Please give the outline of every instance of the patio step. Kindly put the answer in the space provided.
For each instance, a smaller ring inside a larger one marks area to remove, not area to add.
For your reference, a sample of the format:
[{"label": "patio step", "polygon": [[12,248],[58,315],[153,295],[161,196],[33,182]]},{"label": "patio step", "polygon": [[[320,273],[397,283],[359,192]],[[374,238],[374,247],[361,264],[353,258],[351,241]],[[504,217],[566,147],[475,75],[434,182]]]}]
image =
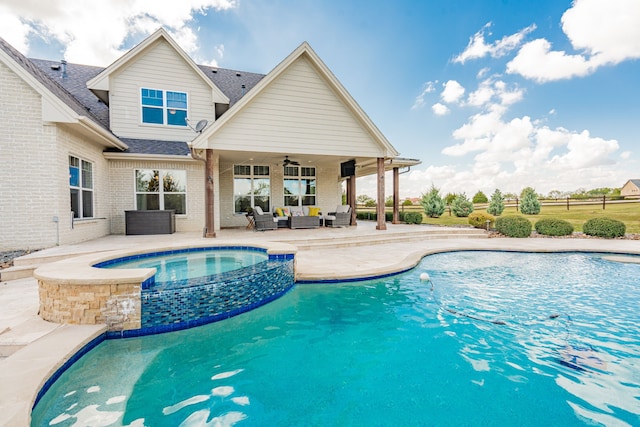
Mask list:
[{"label": "patio step", "polygon": [[0,282],[13,280],[31,277],[33,276],[33,272],[37,267],[39,265],[31,265],[27,266],[15,266],[0,270]]},{"label": "patio step", "polygon": [[0,357],[7,357],[31,343],[44,336],[52,332],[61,326],[59,324],[48,322],[35,315],[12,327],[7,327],[0,332]]},{"label": "patio step", "polygon": [[279,240],[284,243],[295,245],[298,249],[305,250],[317,248],[335,248],[361,246],[380,244],[418,241],[430,239],[434,239],[487,238],[488,236],[484,230],[469,228],[462,228],[458,230],[454,229],[446,229],[440,230],[436,229],[422,230],[401,233],[385,234],[384,231],[373,234],[316,238],[307,239],[303,241],[286,239],[287,240]]}]

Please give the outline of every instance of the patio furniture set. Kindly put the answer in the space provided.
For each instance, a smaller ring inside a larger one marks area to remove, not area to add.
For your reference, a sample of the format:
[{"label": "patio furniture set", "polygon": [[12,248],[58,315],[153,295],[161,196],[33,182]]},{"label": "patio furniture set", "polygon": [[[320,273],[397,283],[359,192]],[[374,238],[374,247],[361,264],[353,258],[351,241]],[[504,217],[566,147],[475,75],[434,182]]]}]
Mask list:
[{"label": "patio furniture set", "polygon": [[265,212],[258,206],[254,207],[251,215],[253,219],[253,229],[257,231],[274,230],[272,229],[285,228],[295,229],[302,228],[317,228],[321,226],[334,227],[345,227],[350,225],[351,215],[351,208],[347,205],[338,205],[334,212],[323,215],[319,208],[306,206],[296,206],[276,208],[273,213],[269,212]]}]

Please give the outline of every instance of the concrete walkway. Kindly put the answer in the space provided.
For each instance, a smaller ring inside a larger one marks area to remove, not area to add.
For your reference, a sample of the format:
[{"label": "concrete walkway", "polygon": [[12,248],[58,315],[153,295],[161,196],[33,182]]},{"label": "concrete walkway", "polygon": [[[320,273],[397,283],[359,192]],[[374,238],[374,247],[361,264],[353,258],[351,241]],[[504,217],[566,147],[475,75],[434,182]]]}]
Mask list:
[{"label": "concrete walkway", "polygon": [[[16,260],[16,266],[23,269],[82,254],[130,248],[149,249],[187,243],[195,245],[220,244],[246,244],[264,242],[280,242],[297,245],[298,249],[296,256],[298,280],[340,279],[381,275],[410,268],[416,265],[423,256],[431,253],[454,250],[511,250],[540,252],[563,251],[580,251],[640,254],[640,241],[566,238],[532,238],[524,239],[490,238],[482,231],[460,228],[448,228],[408,225],[388,225],[388,231],[376,231],[374,223],[360,222],[358,226],[344,229],[279,230],[257,233],[246,230],[222,230],[216,239],[205,239],[193,233],[178,233],[171,235],[141,236],[109,236],[80,244],[57,247],[31,254]],[[53,373],[85,344],[105,331],[102,325],[92,326],[58,325],[43,321],[38,316],[38,293],[36,280],[31,277],[0,282],[0,425],[21,427],[29,424],[31,407],[38,392]],[[629,261],[626,257],[614,256],[615,261]]]}]

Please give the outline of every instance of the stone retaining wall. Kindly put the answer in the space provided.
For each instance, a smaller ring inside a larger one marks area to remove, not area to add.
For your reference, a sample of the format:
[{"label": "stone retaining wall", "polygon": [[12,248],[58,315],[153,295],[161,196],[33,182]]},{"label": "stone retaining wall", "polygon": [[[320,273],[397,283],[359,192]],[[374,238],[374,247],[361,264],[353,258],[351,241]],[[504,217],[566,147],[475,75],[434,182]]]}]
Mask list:
[{"label": "stone retaining wall", "polygon": [[117,284],[99,284],[83,285],[58,283],[39,280],[40,316],[45,320],[57,323],[70,324],[106,324],[109,330],[124,330],[139,329],[141,325],[141,283]]}]

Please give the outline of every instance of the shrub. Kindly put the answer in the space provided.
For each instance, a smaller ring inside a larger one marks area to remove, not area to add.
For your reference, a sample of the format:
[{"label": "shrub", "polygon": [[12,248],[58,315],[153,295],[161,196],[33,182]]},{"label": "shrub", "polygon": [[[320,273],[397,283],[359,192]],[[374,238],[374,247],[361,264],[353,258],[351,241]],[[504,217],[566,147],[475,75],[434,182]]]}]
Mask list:
[{"label": "shrub", "polygon": [[521,198],[520,211],[524,214],[534,215],[539,214],[541,208],[539,200],[537,195],[534,189],[530,187],[524,188],[521,193]]},{"label": "shrub", "polygon": [[519,215],[506,215],[508,216],[501,217],[496,220],[495,227],[498,232],[509,237],[529,237],[532,230],[532,223],[526,218]]},{"label": "shrub", "polygon": [[486,229],[487,225],[486,221],[488,220],[490,221],[490,225],[495,222],[495,216],[482,212],[474,212],[469,215],[468,220],[469,224],[476,228]]},{"label": "shrub", "polygon": [[487,208],[487,213],[492,215],[497,216],[501,215],[504,210],[504,198],[502,194],[499,189],[496,189],[492,195],[490,202]]},{"label": "shrub", "polygon": [[473,196],[472,201],[474,203],[478,203],[476,204],[485,203],[489,202],[487,196],[481,191],[479,191]]},{"label": "shrub", "polygon": [[421,212],[405,212],[404,215],[403,221],[408,224],[421,224],[422,222],[423,217]]},{"label": "shrub", "polygon": [[422,195],[421,204],[423,208],[425,213],[428,217],[437,218],[443,214],[445,210],[445,206],[444,202],[439,193],[439,189],[432,185],[428,193]]},{"label": "shrub", "polygon": [[572,234],[574,230],[573,226],[567,221],[560,219],[547,218],[539,220],[535,224],[535,230],[540,234],[550,236],[564,236]]},{"label": "shrub", "polygon": [[586,235],[608,238],[612,238],[624,236],[627,228],[623,222],[610,218],[602,217],[600,218],[594,218],[587,220],[583,226],[583,231]]},{"label": "shrub", "polygon": [[464,193],[460,193],[462,194],[457,195],[453,201],[451,205],[451,210],[455,216],[460,217],[468,217],[472,213],[474,209],[472,204]]}]

